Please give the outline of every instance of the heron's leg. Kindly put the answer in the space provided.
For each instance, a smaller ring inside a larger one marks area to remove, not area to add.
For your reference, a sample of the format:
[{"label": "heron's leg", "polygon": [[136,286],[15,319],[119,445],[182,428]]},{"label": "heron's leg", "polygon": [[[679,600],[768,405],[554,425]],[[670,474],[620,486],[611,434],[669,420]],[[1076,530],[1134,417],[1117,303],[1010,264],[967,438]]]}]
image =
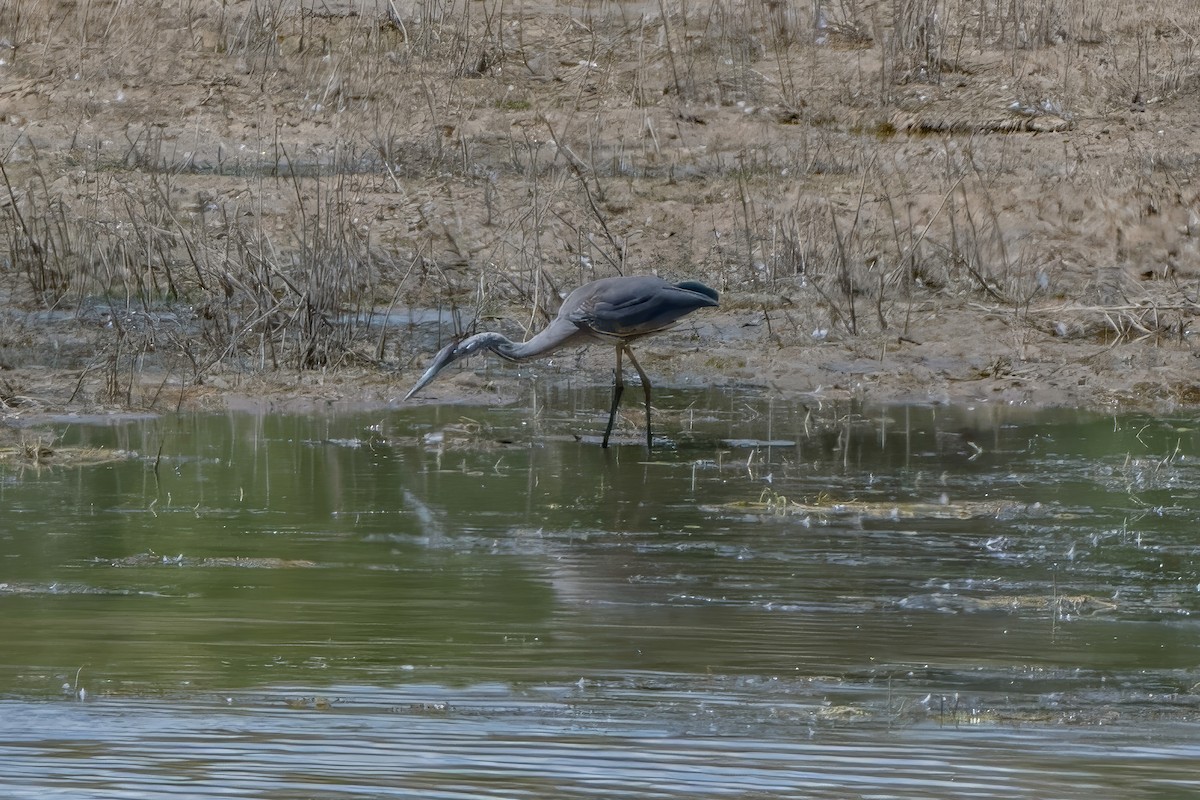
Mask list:
[{"label": "heron's leg", "polygon": [[624,349],[631,363],[635,368],[640,378],[644,390],[647,426],[646,431],[648,449],[652,449],[651,418],[651,396],[652,388],[649,380],[646,374],[640,366],[629,347],[625,345]]},{"label": "heron's leg", "polygon": [[609,419],[602,442],[602,448],[608,448],[609,440],[613,428],[618,407],[624,388],[622,362],[622,345],[617,345],[616,350],[616,367],[614,375],[613,393]]}]

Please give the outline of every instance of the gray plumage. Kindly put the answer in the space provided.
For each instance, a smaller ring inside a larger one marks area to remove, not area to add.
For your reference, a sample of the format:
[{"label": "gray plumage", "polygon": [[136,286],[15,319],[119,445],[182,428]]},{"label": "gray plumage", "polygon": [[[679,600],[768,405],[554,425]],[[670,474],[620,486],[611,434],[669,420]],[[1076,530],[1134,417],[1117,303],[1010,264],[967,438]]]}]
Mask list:
[{"label": "gray plumage", "polygon": [[581,286],[567,296],[554,320],[543,330],[525,342],[517,343],[496,332],[480,333],[443,348],[404,399],[409,399],[427,385],[448,365],[481,350],[490,350],[508,361],[519,362],[543,357],[565,347],[601,342],[615,346],[617,359],[612,404],[602,446],[607,447],[623,388],[622,356],[627,355],[641,379],[645,395],[647,418],[647,447],[651,446],[650,414],[651,386],[647,377],[634,357],[629,345],[640,338],[667,330],[696,309],[718,306],[719,295],[716,291],[698,282],[690,281],[673,284],[655,276],[631,276],[600,279]]}]

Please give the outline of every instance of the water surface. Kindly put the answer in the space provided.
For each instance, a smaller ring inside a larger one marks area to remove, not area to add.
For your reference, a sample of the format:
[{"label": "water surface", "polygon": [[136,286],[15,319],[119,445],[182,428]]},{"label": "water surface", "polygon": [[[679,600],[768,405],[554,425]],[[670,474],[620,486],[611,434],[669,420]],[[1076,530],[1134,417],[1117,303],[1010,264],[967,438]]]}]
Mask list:
[{"label": "water surface", "polygon": [[[992,408],[862,408],[817,402],[786,404],[749,393],[659,392],[656,424],[662,446],[646,454],[632,402],[619,446],[604,451],[593,443],[605,420],[605,392],[543,386],[524,407],[493,409],[430,406],[335,417],[232,414],[51,427],[59,437],[42,463],[0,462],[0,797],[83,797],[644,797],[1178,797],[1193,790],[1200,754],[1200,582],[1196,546],[1197,420]],[[75,448],[124,456],[84,466],[52,466]]]}]

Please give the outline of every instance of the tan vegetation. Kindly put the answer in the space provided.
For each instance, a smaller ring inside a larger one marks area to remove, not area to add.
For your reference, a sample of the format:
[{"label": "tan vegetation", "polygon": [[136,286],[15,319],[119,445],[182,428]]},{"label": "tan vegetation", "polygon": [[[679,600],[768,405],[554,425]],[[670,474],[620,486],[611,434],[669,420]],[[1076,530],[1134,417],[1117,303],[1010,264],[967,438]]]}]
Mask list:
[{"label": "tan vegetation", "polygon": [[434,346],[439,328],[413,319],[382,327],[379,315],[411,308],[453,309],[460,328],[482,321],[517,335],[546,321],[562,292],[590,278],[647,272],[704,280],[725,293],[723,315],[702,324],[704,351],[681,336],[675,370],[771,384],[786,390],[874,388],[879,396],[990,396],[1072,403],[1125,399],[1197,402],[1190,339],[1197,311],[1198,161],[1200,6],[1186,0],[1133,4],[1112,0],[724,0],[563,4],[493,0],[252,0],[200,3],[187,0],[0,1],[0,165],[0,410],[84,403],[158,408],[206,398],[205,387],[316,392],[328,374],[346,375],[386,396]]},{"label": "tan vegetation", "polygon": [[45,468],[94,466],[136,458],[138,454],[127,451],[107,448],[70,446],[61,446],[55,434],[43,432],[0,430],[0,464],[21,469],[41,470]]}]

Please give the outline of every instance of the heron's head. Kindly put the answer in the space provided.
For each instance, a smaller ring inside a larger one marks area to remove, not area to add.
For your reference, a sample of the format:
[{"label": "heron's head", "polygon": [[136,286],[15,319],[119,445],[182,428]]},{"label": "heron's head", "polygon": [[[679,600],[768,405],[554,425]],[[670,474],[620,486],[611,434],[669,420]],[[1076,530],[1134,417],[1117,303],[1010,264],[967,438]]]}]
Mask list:
[{"label": "heron's head", "polygon": [[492,333],[482,333],[448,345],[436,354],[432,363],[413,387],[406,395],[404,399],[408,400],[416,394],[427,385],[447,366],[480,350],[508,341],[504,336]]}]

